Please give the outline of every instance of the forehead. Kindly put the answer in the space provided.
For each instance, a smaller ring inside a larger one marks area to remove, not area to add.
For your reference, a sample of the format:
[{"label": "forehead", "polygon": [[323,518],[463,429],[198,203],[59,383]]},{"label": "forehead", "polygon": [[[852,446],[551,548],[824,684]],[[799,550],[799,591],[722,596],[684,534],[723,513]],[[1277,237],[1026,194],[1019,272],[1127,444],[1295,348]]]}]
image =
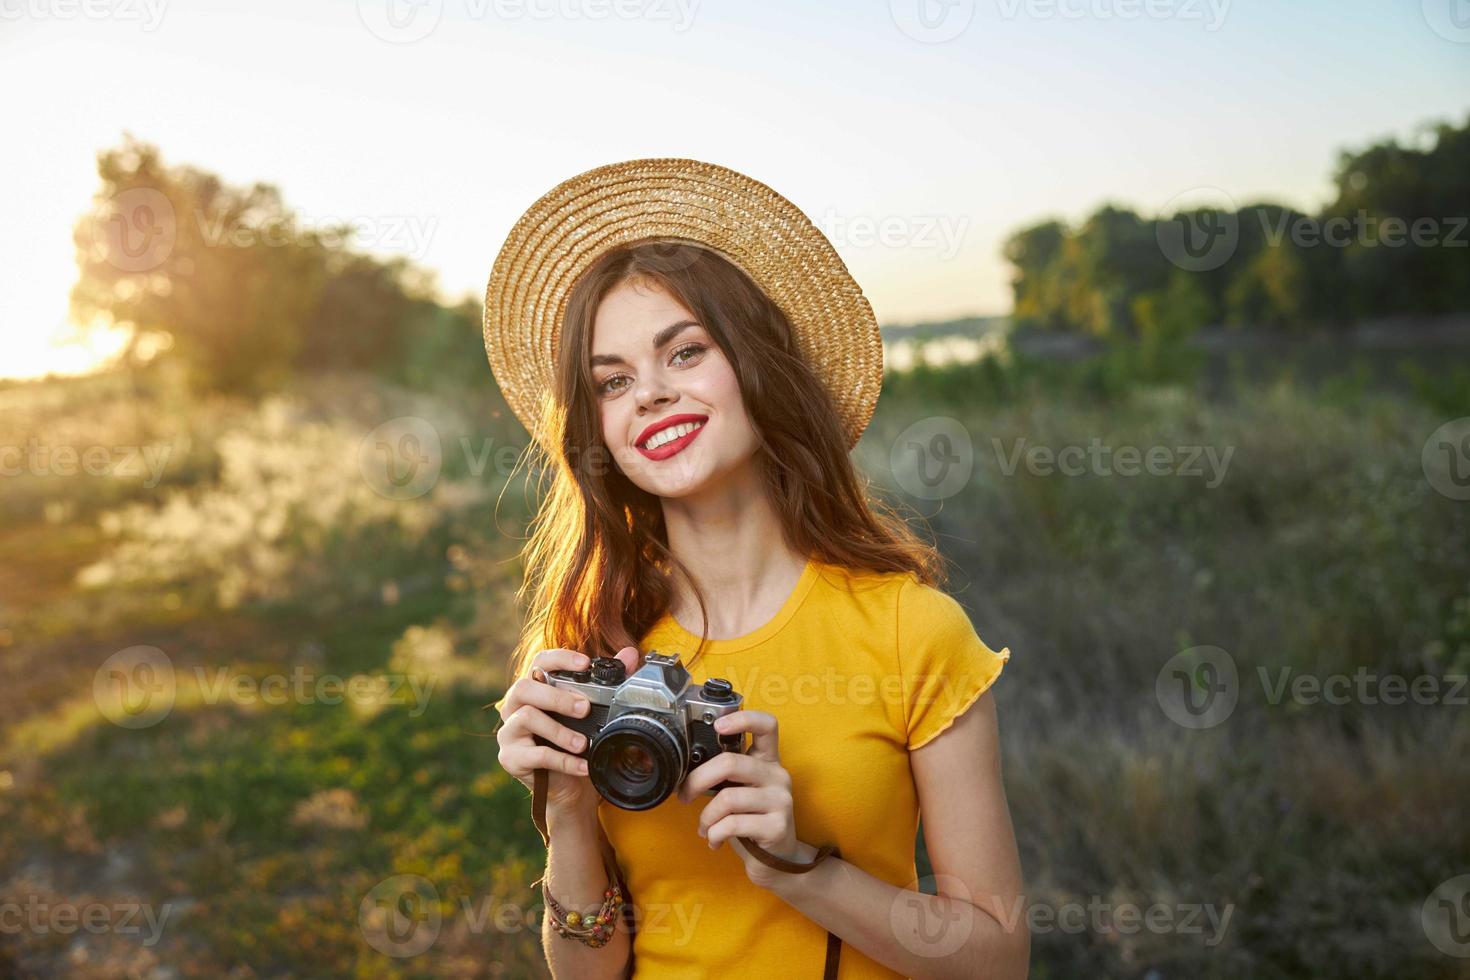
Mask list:
[{"label": "forehead", "polygon": [[626,281],[611,289],[598,306],[594,316],[591,347],[595,354],[613,354],[630,353],[648,346],[652,336],[671,324],[683,319],[694,319],[692,313],[674,296],[656,281]]},{"label": "forehead", "polygon": [[606,324],[610,326],[626,325],[631,320],[636,324],[651,314],[661,314],[671,311],[688,313],[678,299],[656,280],[641,278],[625,281],[612,288],[603,298],[597,309],[594,319],[594,325]]}]

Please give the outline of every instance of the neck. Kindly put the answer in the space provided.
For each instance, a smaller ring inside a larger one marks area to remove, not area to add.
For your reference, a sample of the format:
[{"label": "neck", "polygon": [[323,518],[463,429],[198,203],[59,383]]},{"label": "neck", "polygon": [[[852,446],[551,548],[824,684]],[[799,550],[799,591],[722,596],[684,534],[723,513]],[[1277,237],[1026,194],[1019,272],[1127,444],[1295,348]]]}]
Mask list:
[{"label": "neck", "polygon": [[[670,550],[687,568],[703,595],[709,619],[708,635],[715,639],[744,635],[762,625],[780,610],[803,570],[807,559],[787,544],[780,521],[753,466],[748,466],[700,495],[662,500]],[[700,633],[700,612],[693,595],[682,578],[676,578],[671,613],[691,632]]]}]

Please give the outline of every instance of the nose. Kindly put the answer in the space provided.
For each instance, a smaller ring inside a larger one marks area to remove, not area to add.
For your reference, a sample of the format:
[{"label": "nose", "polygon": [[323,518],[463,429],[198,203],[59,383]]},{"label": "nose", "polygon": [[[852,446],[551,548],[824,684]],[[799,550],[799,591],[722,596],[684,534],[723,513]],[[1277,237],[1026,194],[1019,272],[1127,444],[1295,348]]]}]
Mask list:
[{"label": "nose", "polygon": [[658,376],[640,379],[634,392],[640,416],[650,414],[667,405],[678,400],[678,392]]}]

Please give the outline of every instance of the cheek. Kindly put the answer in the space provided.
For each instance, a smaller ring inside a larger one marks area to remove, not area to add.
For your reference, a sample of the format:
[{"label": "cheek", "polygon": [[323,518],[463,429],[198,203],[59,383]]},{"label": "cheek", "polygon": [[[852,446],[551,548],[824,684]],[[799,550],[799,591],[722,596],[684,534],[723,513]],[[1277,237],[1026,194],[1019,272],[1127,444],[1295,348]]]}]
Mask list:
[{"label": "cheek", "polygon": [[691,393],[701,400],[724,410],[728,415],[739,416],[742,408],[742,398],[736,376],[728,363],[721,359],[718,363],[710,365],[710,370],[702,372],[696,383],[697,390]]},{"label": "cheek", "polygon": [[610,446],[616,445],[616,441],[612,436],[615,424],[615,410],[606,402],[600,402],[598,409],[600,425],[600,431],[605,444]]},{"label": "cheek", "polygon": [[631,414],[636,412],[637,405],[628,392],[624,392],[621,396],[606,398],[599,398],[597,404],[601,430],[605,443],[610,446],[618,445],[625,440]]},{"label": "cheek", "polygon": [[729,368],[711,378],[707,398],[710,404],[717,406],[724,418],[727,430],[734,434],[737,430],[742,433],[748,433],[753,427],[736,376]]}]

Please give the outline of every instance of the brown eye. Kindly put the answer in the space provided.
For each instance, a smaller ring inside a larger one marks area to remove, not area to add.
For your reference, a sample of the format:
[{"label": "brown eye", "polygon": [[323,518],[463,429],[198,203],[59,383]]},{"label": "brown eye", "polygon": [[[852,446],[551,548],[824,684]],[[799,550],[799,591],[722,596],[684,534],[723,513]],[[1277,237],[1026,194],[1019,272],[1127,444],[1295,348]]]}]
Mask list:
[{"label": "brown eye", "polygon": [[[678,363],[686,363],[691,359],[706,350],[705,346],[700,344],[691,344],[680,348],[672,355],[671,360],[675,360]],[[681,361],[676,360],[682,355],[687,354],[690,356]]]},{"label": "brown eye", "polygon": [[[670,355],[670,362],[676,365],[686,364],[698,357],[707,350],[707,346],[699,343],[691,343],[679,348]],[[625,389],[627,385],[614,386],[614,382],[621,380],[628,380],[626,375],[615,375],[595,384],[596,391],[600,394],[610,394]]]}]

